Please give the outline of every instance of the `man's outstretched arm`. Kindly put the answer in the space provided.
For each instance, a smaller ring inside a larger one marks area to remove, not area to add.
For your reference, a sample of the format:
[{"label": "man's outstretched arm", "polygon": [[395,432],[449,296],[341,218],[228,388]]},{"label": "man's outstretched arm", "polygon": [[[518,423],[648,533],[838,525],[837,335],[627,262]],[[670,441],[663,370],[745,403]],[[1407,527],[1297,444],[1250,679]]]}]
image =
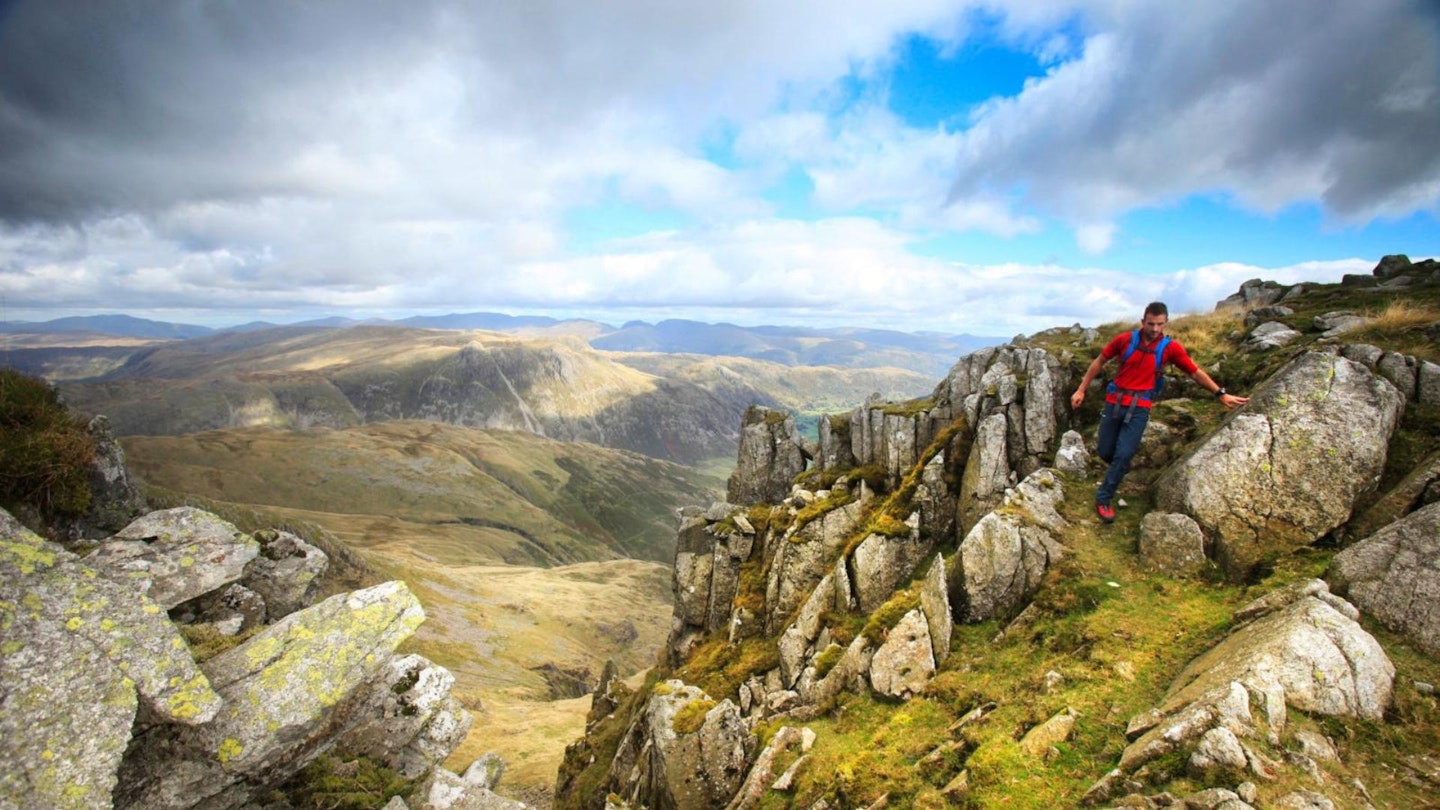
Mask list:
[{"label": "man's outstretched arm", "polygon": [[1219,393],[1224,390],[1202,369],[1198,368],[1195,372],[1189,376],[1198,384],[1207,391],[1213,394],[1220,394],[1219,401],[1228,408],[1232,408],[1249,403],[1249,398],[1232,395],[1228,393]]},{"label": "man's outstretched arm", "polygon": [[1078,387],[1071,397],[1071,403],[1072,409],[1078,409],[1082,403],[1089,386],[1100,372],[1107,359],[1103,353],[1097,356],[1087,369],[1083,378]]}]

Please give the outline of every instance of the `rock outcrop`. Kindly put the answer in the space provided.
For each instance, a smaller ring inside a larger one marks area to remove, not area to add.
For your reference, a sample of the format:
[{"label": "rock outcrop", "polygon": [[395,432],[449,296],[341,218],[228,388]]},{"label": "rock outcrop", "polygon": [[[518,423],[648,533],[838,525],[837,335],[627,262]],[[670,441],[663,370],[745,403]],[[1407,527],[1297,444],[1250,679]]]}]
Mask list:
[{"label": "rock outcrop", "polygon": [[110,808],[120,763],[141,704],[155,721],[186,725],[207,723],[221,710],[222,699],[188,653],[185,643],[160,606],[129,584],[106,579],[98,570],[57,545],[41,539],[0,509],[0,672],[0,738],[0,797],[11,807]]},{"label": "rock outcrop", "polygon": [[1267,595],[1237,612],[1238,626],[1226,639],[1190,663],[1176,679],[1157,711],[1133,719],[1129,733],[1136,738],[1121,756],[1120,769],[1130,773],[1157,757],[1196,745],[1214,728],[1225,728],[1240,738],[1255,738],[1257,721],[1251,712],[1252,702],[1260,707],[1272,741],[1278,741],[1286,727],[1288,706],[1312,714],[1380,719],[1391,700],[1395,670],[1379,643],[1357,624],[1358,613],[1352,605],[1329,592],[1324,582],[1312,579]]},{"label": "rock outcrop", "polygon": [[793,418],[784,412],[752,405],[746,412],[742,421],[736,467],[728,482],[727,501],[738,504],[777,503],[789,494],[794,477],[805,470],[806,455]]},{"label": "rock outcrop", "polygon": [[[391,582],[309,605],[325,556],[291,534],[260,531],[258,541],[209,513],[186,508],[145,515],[85,559],[43,540],[0,511],[0,731],[0,804],[7,807],[237,809],[269,795],[323,752],[373,759],[409,779],[436,779],[437,766],[460,744],[471,717],[451,696],[452,675],[419,656],[395,657],[394,650],[424,619],[419,604],[401,582]],[[198,665],[165,608],[194,621],[209,621],[223,606],[244,614],[236,624],[263,622],[267,598],[276,611],[289,613],[241,644]]]},{"label": "rock outcrop", "polygon": [[659,684],[622,739],[611,769],[611,783],[620,786],[621,798],[633,805],[663,810],[719,810],[726,807],[741,787],[756,741],[735,704],[728,700],[717,703],[698,688],[673,679]]},{"label": "rock outcrop", "polygon": [[1064,496],[1057,473],[1048,469],[1035,472],[1014,489],[1007,491],[1001,508],[984,516],[960,543],[954,570],[950,597],[958,618],[967,622],[977,622],[1018,612],[1037,593],[1046,572],[1064,553],[1054,533],[1066,525],[1054,507]]},{"label": "rock outcrop", "polygon": [[1427,506],[1399,520],[1337,555],[1333,560],[1327,578],[1335,592],[1344,596],[1388,628],[1411,637],[1419,647],[1433,655],[1440,655],[1440,502]]},{"label": "rock outcrop", "polygon": [[[1249,406],[1237,412],[1156,481],[1156,501],[1161,510],[1191,515],[1210,539],[1216,560],[1232,579],[1240,580],[1277,555],[1310,543],[1348,521],[1358,496],[1376,488],[1386,460],[1389,439],[1401,417],[1404,401],[1393,385],[1372,373],[1363,365],[1329,353],[1309,352],[1295,359],[1253,394]],[[1329,457],[1345,463],[1316,463]]]}]

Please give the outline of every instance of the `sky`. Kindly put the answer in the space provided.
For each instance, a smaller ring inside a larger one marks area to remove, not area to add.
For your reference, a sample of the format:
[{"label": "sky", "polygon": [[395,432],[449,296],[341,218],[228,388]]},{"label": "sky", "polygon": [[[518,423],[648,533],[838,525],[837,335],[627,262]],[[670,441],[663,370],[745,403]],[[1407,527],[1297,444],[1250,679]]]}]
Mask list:
[{"label": "sky", "polygon": [[1012,0],[886,0],[666,2],[662,0],[298,1],[0,0],[0,321],[112,313],[212,326],[341,315],[356,318],[485,311],[622,321],[676,318],[754,325],[851,326],[1000,336],[1137,317],[1148,300],[1166,300],[1173,313],[1209,310],[1247,279],[1330,281],[1371,270],[1382,255],[1440,256],[1440,3],[1435,0]]}]

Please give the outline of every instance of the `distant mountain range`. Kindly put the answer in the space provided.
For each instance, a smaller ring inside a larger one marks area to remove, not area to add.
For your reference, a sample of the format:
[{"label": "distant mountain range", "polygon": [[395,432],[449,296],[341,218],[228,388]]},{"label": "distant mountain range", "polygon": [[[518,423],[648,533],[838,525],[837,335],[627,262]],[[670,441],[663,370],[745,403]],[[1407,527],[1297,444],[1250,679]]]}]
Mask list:
[{"label": "distant mountain range", "polygon": [[935,377],[942,376],[958,357],[983,347],[1005,342],[1006,337],[953,335],[839,327],[823,329],[783,326],[746,327],[676,319],[655,323],[629,322],[618,328],[601,322],[579,319],[561,320],[543,316],[516,316],[484,312],[414,317],[398,320],[375,319],[362,321],[337,316],[285,325],[259,321],[219,330],[196,325],[161,322],[124,315],[71,317],[42,322],[0,322],[0,333],[58,335],[77,332],[149,340],[188,340],[224,334],[245,334],[278,329],[325,329],[383,326],[401,328],[493,331],[520,334],[573,334],[588,340],[595,349],[618,352],[677,353],[759,359],[790,366],[834,366],[848,368],[896,367]]}]

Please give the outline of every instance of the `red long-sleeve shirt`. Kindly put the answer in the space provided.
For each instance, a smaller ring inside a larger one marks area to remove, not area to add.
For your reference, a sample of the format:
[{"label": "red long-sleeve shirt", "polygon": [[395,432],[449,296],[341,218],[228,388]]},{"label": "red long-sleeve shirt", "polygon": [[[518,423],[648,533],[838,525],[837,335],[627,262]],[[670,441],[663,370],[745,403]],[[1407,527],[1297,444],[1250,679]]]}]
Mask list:
[{"label": "red long-sleeve shirt", "polygon": [[[1153,349],[1157,343],[1146,343],[1142,334],[1140,346],[1122,364],[1114,380],[1115,387],[1129,391],[1151,391],[1156,385],[1156,366]],[[1167,363],[1178,367],[1188,375],[1193,375],[1198,368],[1181,344],[1172,338],[1165,347],[1162,366]],[[1102,356],[1108,359],[1121,357],[1130,344],[1132,332],[1125,332],[1116,336],[1102,349]],[[1106,402],[1129,406],[1132,399],[1132,394],[1107,393]],[[1142,398],[1137,403],[1139,407],[1150,408],[1152,403],[1148,399]]]}]

